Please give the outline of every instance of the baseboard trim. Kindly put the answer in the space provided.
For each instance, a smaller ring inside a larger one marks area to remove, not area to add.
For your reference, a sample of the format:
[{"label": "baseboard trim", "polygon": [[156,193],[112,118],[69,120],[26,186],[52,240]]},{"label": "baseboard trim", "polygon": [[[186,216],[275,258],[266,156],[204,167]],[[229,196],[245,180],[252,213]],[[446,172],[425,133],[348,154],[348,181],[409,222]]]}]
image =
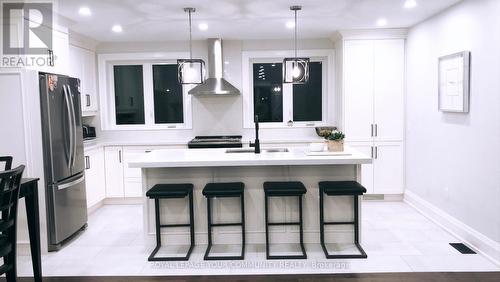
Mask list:
[{"label": "baseboard trim", "polygon": [[20,256],[31,256],[30,243],[29,241],[24,241],[24,240],[22,241],[18,241],[17,244],[17,255]]},{"label": "baseboard trim", "polygon": [[100,201],[90,207],[87,208],[87,214],[90,215],[96,211],[97,210],[104,205],[104,199]]},{"label": "baseboard trim", "polygon": [[127,198],[106,198],[103,200],[103,204],[106,205],[127,205],[144,204],[144,198],[142,197],[129,197]]},{"label": "baseboard trim", "polygon": [[459,220],[433,205],[417,195],[407,190],[405,191],[404,202],[415,208],[415,209],[453,235],[459,238],[464,243],[465,243],[475,251],[482,254],[494,263],[500,266],[500,243],[496,242],[467,225]]},{"label": "baseboard trim", "polygon": [[363,200],[368,201],[381,201],[394,202],[398,202],[403,201],[404,197],[404,195],[402,194],[364,194],[363,196]]}]

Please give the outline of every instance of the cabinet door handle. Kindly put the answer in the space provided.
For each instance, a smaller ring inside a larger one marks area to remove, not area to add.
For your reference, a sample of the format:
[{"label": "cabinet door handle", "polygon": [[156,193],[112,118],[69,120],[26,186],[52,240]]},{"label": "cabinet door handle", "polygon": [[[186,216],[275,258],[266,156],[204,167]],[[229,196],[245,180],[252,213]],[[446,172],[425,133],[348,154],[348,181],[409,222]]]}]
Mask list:
[{"label": "cabinet door handle", "polygon": [[375,135],[373,136],[377,137],[378,135],[378,124],[375,124]]},{"label": "cabinet door handle", "polygon": [[91,102],[90,95],[88,94],[86,94],[86,106],[89,107],[91,106]]},{"label": "cabinet door handle", "polygon": [[150,153],[152,151],[150,150],[145,150],[145,153]]},{"label": "cabinet door handle", "polygon": [[378,159],[378,148],[379,147],[375,146],[375,159]]},{"label": "cabinet door handle", "polygon": [[371,157],[373,160],[374,156],[374,148],[375,147],[371,146]]},{"label": "cabinet door handle", "polygon": [[119,161],[121,164],[122,160],[122,152],[123,151],[119,150]]},{"label": "cabinet door handle", "polygon": [[371,124],[371,137],[374,137],[374,124]]},{"label": "cabinet door handle", "polygon": [[48,50],[48,66],[54,67],[53,66],[55,65],[54,58],[54,54],[52,49],[48,49],[47,52]]},{"label": "cabinet door handle", "polygon": [[90,158],[89,156],[85,156],[85,169],[90,169]]}]

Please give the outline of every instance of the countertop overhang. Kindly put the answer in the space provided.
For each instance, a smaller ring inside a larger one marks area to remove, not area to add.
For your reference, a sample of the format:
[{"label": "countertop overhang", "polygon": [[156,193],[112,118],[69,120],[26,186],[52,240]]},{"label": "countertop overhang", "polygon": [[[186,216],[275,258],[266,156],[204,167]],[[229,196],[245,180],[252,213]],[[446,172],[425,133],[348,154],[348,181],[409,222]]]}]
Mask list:
[{"label": "countertop overhang", "polygon": [[372,163],[372,159],[368,156],[350,147],[346,147],[345,152],[350,155],[329,155],[313,156],[307,155],[308,148],[302,147],[290,147],[288,152],[265,152],[260,154],[248,153],[226,153],[226,149],[168,149],[154,150],[129,161],[129,167],[134,168],[157,168],[180,167],[216,167],[239,166],[276,166],[299,165],[348,165],[367,164]]}]

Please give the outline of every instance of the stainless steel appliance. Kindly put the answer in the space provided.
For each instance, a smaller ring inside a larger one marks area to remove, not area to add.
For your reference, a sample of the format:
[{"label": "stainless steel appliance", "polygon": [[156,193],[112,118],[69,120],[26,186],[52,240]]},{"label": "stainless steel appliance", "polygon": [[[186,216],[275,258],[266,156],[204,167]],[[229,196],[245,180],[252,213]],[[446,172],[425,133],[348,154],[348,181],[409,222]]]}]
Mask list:
[{"label": "stainless steel appliance", "polygon": [[44,160],[45,189],[46,193],[48,237],[48,248],[50,252],[60,249],[65,242],[79,231],[86,227],[87,221],[87,212],[84,168],[83,135],[81,116],[80,95],[80,83],[79,79],[66,76],[46,73],[40,73],[39,78],[41,107]]},{"label": "stainless steel appliance", "polygon": [[83,127],[83,140],[85,141],[92,140],[96,139],[96,131],[95,127],[94,127],[87,125],[84,124]]},{"label": "stainless steel appliance", "polygon": [[192,140],[188,142],[188,148],[194,149],[197,148],[242,148],[242,136],[236,135],[229,135],[227,136],[197,136]]}]

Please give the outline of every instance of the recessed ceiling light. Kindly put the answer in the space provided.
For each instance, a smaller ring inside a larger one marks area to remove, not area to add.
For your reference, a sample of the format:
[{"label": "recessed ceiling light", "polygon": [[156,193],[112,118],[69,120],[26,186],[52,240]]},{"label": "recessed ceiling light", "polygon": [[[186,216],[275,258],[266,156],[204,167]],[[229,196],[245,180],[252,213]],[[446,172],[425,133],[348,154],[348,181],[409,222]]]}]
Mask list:
[{"label": "recessed ceiling light", "polygon": [[208,24],[204,23],[200,23],[198,26],[199,29],[203,31],[208,29]]},{"label": "recessed ceiling light", "polygon": [[378,27],[379,25],[379,27],[386,26],[387,24],[387,20],[385,18],[382,18],[378,19],[376,23]]},{"label": "recessed ceiling light", "polygon": [[286,28],[291,29],[295,27],[295,25],[294,21],[289,21],[285,23],[286,27]]},{"label": "recessed ceiling light", "polygon": [[112,31],[116,33],[119,33],[123,31],[123,30],[122,26],[117,24],[118,25],[113,25],[112,27]]},{"label": "recessed ceiling light", "polygon": [[406,0],[404,4],[404,7],[408,9],[413,8],[417,6],[417,4],[416,0]]},{"label": "recessed ceiling light", "polygon": [[87,7],[80,7],[78,13],[83,16],[90,16],[91,14],[91,10]]}]

